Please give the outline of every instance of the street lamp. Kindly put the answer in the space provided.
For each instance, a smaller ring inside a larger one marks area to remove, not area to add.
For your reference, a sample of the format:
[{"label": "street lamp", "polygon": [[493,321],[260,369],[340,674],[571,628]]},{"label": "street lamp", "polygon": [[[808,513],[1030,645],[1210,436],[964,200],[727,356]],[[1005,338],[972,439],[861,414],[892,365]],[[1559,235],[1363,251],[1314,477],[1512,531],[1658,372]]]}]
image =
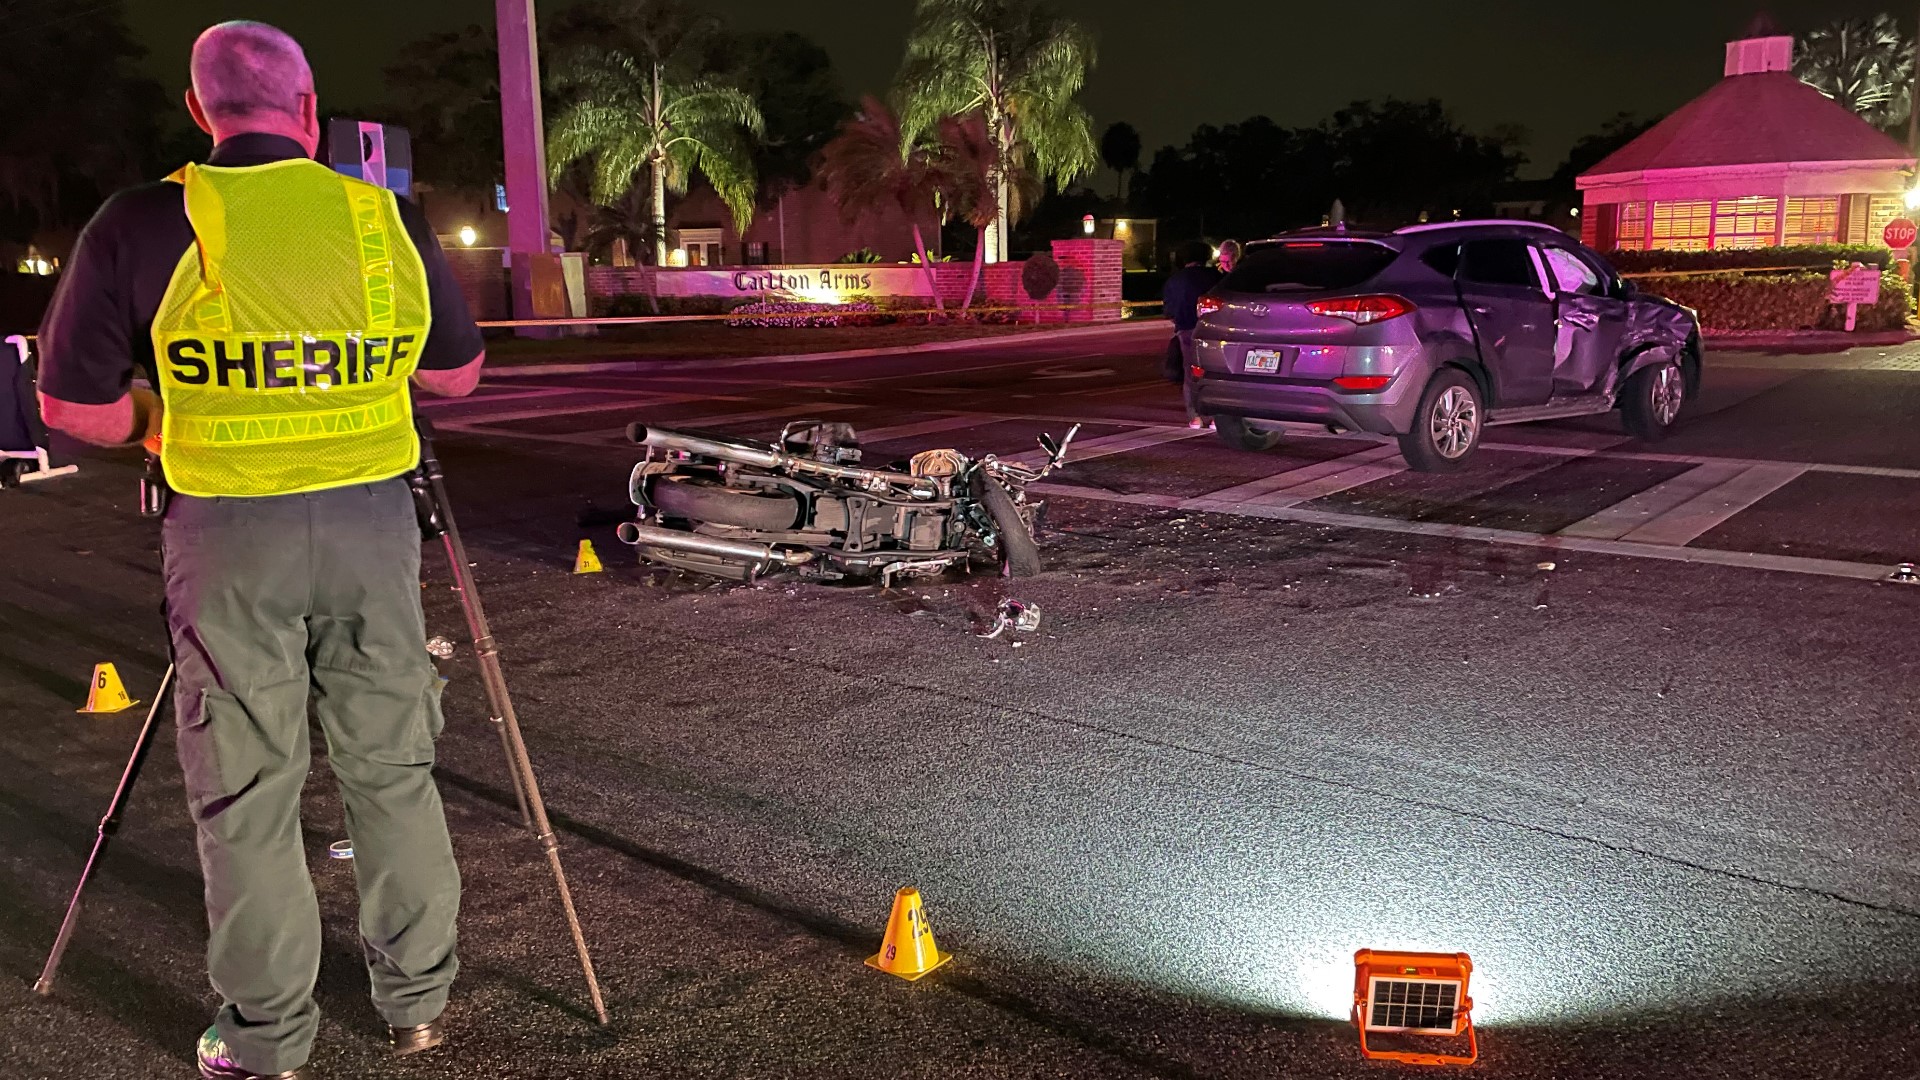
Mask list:
[{"label": "street lamp", "polygon": [[1094,235],[1096,230],[1096,220],[1093,214],[1085,214],[1082,219],[1083,234],[1090,237]]},{"label": "street lamp", "polygon": [[473,247],[478,239],[477,230],[471,225],[463,225],[458,231],[458,238],[463,247]]}]

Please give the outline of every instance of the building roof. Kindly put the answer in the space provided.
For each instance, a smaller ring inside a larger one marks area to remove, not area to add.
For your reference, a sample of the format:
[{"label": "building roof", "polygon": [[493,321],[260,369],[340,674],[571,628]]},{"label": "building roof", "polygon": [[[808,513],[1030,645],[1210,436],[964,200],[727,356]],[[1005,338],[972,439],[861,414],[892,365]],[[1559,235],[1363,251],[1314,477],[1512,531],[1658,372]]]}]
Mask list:
[{"label": "building roof", "polygon": [[1731,75],[1583,174],[1583,178],[1658,170],[1787,163],[1912,161],[1912,157],[1902,145],[1841,105],[1787,72]]}]

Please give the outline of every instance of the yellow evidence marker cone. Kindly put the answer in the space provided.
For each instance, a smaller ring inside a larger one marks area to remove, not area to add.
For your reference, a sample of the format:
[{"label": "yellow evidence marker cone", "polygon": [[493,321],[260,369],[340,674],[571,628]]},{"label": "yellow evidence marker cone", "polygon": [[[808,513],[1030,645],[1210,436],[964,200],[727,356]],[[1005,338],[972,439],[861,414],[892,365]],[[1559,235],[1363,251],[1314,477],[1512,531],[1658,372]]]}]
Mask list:
[{"label": "yellow evidence marker cone", "polygon": [[918,980],[951,960],[951,955],[939,952],[923,910],[921,897],[917,888],[909,886],[899,890],[896,895],[880,953],[864,961],[868,966],[910,981]]},{"label": "yellow evidence marker cone", "polygon": [[129,698],[121,679],[113,663],[99,663],[95,667],[86,705],[76,712],[83,714],[110,714],[124,711],[140,703]]},{"label": "yellow evidence marker cone", "polygon": [[573,573],[577,574],[598,573],[603,571],[603,567],[594,550],[590,541],[584,539],[580,541]]}]

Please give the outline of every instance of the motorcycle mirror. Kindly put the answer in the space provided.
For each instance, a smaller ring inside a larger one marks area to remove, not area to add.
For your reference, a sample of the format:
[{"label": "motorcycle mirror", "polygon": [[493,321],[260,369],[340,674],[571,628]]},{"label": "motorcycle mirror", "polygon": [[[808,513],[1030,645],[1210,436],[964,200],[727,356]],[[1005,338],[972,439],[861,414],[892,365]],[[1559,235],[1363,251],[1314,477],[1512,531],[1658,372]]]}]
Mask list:
[{"label": "motorcycle mirror", "polygon": [[1058,458],[1061,449],[1049,434],[1043,433],[1037,438],[1041,447],[1051,458]]}]

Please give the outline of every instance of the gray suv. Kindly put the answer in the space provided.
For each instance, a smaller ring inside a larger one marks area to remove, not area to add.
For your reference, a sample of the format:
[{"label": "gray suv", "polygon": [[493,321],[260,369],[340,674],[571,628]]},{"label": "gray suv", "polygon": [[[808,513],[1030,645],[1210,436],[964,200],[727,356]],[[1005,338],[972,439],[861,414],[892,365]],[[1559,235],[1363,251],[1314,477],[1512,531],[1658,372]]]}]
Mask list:
[{"label": "gray suv", "polygon": [[1314,230],[1249,244],[1231,273],[1201,301],[1187,386],[1192,411],[1212,418],[1221,439],[1244,450],[1270,449],[1283,437],[1275,422],[1302,422],[1396,437],[1411,468],[1428,472],[1456,468],[1472,454],[1488,425],[1575,417],[1619,409],[1628,432],[1648,442],[1664,436],[1699,389],[1701,356],[1697,318],[1689,309],[1639,291],[1590,250],[1557,229],[1523,222],[1489,221],[1416,226],[1391,233]]}]

